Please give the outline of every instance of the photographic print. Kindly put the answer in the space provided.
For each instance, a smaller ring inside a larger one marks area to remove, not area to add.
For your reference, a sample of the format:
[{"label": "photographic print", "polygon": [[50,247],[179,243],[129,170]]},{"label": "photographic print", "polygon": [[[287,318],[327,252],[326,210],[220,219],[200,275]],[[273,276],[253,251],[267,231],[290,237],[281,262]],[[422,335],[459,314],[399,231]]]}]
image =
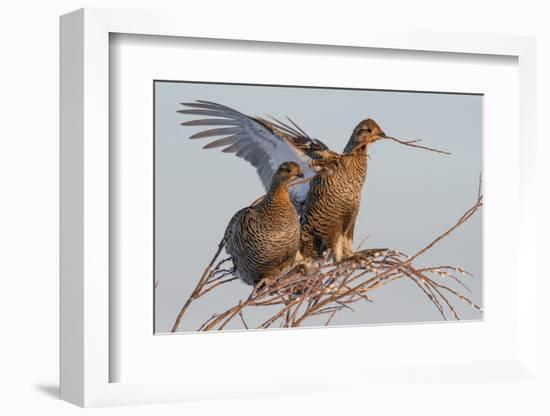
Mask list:
[{"label": "photographic print", "polygon": [[154,82],[154,311],[155,333],[286,328],[482,320],[482,201],[483,95],[298,86],[258,85],[158,80]]}]

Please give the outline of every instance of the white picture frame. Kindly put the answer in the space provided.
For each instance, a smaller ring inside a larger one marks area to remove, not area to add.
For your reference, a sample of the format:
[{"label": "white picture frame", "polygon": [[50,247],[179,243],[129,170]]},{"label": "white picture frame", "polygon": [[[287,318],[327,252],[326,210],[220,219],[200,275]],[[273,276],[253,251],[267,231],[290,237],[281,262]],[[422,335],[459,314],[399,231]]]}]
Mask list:
[{"label": "white picture frame", "polygon": [[[189,400],[197,398],[250,396],[263,394],[302,393],[346,389],[351,385],[371,385],[390,380],[388,373],[403,379],[408,373],[384,367],[364,373],[360,369],[334,368],[326,380],[316,374],[300,379],[290,378],[282,374],[269,373],[269,381],[258,383],[237,382],[227,386],[228,374],[220,374],[221,381],[213,387],[207,371],[201,379],[197,374],[179,381],[114,382],[110,369],[119,358],[110,347],[113,336],[110,315],[114,308],[109,278],[114,261],[109,249],[111,234],[110,201],[113,197],[109,174],[114,170],[109,144],[109,35],[113,33],[270,42],[284,44],[329,45],[340,47],[374,48],[465,54],[504,55],[518,58],[519,72],[519,178],[517,260],[517,271],[521,270],[522,284],[517,291],[517,345],[505,360],[464,363],[443,362],[438,365],[420,363],[416,374],[422,381],[442,372],[475,383],[483,379],[482,372],[489,371],[511,381],[537,377],[536,346],[536,282],[539,277],[535,265],[536,229],[534,188],[535,178],[535,43],[533,38],[499,35],[453,33],[403,32],[375,29],[358,31],[352,28],[329,35],[323,28],[312,25],[305,31],[292,27],[283,32],[268,22],[246,26],[245,34],[234,32],[235,23],[221,19],[207,25],[195,16],[173,14],[99,9],[83,9],[61,17],[61,363],[61,398],[81,406],[99,406]],[[299,331],[302,339],[317,336],[314,331]],[[222,334],[238,342],[243,333]]]}]

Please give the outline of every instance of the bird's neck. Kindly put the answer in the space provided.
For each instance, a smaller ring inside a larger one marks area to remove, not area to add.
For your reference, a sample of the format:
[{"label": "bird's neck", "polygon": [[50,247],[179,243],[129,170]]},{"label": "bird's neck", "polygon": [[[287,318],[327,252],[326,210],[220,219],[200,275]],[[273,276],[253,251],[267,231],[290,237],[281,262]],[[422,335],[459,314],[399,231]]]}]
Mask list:
[{"label": "bird's neck", "polygon": [[357,144],[354,138],[355,137],[351,137],[346,146],[343,153],[345,154],[349,154],[357,152],[362,153],[366,155],[368,150],[368,143],[365,143]]},{"label": "bird's neck", "polygon": [[366,148],[366,144],[363,148],[358,148],[351,152],[344,154],[343,159],[347,170],[354,171],[356,176],[364,178],[366,175],[368,158]]},{"label": "bird's neck", "polygon": [[292,206],[288,190],[288,184],[285,182],[275,182],[271,184],[271,185],[262,203],[264,208],[268,208],[274,206],[282,207],[285,206]]},{"label": "bird's neck", "polygon": [[366,164],[368,150],[368,143],[362,143],[358,145],[354,143],[351,138],[343,152],[345,156],[357,158],[359,160],[364,160]]}]

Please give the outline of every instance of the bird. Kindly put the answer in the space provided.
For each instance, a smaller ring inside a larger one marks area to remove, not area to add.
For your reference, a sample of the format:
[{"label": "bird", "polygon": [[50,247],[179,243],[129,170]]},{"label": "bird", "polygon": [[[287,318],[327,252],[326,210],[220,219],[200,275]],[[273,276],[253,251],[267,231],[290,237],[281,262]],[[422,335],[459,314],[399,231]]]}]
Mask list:
[{"label": "bird", "polygon": [[265,188],[269,187],[271,178],[276,168],[284,161],[293,161],[299,165],[307,181],[293,187],[289,192],[291,200],[300,216],[301,228],[300,252],[305,264],[310,264],[313,260],[323,258],[326,252],[331,252],[333,261],[338,262],[353,255],[352,245],[355,223],[360,207],[361,194],[367,173],[367,149],[374,142],[386,138],[386,134],[374,120],[367,118],[358,123],[354,128],[342,154],[331,150],[320,140],[312,137],[287,116],[287,121],[282,121],[272,116],[268,119],[249,116],[227,106],[212,101],[198,100],[194,102],[180,103],[186,108],[178,110],[180,114],[207,117],[181,122],[185,126],[200,126],[213,127],[191,135],[189,139],[199,139],[223,136],[206,144],[205,149],[224,147],[222,151],[244,159],[254,166]]},{"label": "bird", "polygon": [[295,264],[300,243],[300,225],[298,213],[290,199],[288,187],[291,182],[304,176],[300,167],[297,163],[290,161],[281,164],[274,174],[269,188],[266,194],[251,205],[236,212],[231,219],[225,231],[223,241],[226,251],[231,257],[236,275],[246,284],[255,286],[260,282],[266,282],[277,278],[283,272],[291,268]]},{"label": "bird", "polygon": [[385,133],[373,119],[367,119],[362,121],[355,127],[347,144],[342,154],[332,153],[320,159],[310,161],[310,166],[318,167],[319,171],[311,181],[308,194],[301,212],[301,254],[305,261],[320,257],[327,249],[331,250],[334,263],[353,256],[353,241],[355,225],[360,206],[362,189],[367,178],[368,147],[373,143],[386,137]]}]

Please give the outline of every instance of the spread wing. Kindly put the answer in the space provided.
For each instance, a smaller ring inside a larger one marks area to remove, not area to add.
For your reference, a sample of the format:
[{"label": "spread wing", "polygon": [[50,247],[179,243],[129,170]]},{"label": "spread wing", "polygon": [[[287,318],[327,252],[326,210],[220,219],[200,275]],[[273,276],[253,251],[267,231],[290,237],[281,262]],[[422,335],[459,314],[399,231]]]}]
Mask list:
[{"label": "spread wing", "polygon": [[[180,124],[187,126],[206,126],[206,130],[193,134],[190,138],[195,139],[220,137],[206,144],[204,149],[223,147],[223,153],[233,153],[251,163],[257,170],[259,176],[267,191],[269,187],[274,173],[281,164],[288,161],[293,161],[300,165],[306,178],[314,176],[316,172],[308,163],[313,159],[321,159],[326,152],[331,152],[321,141],[312,138],[291,120],[287,124],[276,119],[268,120],[261,118],[248,116],[234,109],[214,102],[198,100],[192,103],[181,103],[188,108],[177,111],[182,114],[208,117],[187,121]],[[299,210],[306,198],[309,188],[309,182],[291,187],[289,191],[293,202]]]}]

